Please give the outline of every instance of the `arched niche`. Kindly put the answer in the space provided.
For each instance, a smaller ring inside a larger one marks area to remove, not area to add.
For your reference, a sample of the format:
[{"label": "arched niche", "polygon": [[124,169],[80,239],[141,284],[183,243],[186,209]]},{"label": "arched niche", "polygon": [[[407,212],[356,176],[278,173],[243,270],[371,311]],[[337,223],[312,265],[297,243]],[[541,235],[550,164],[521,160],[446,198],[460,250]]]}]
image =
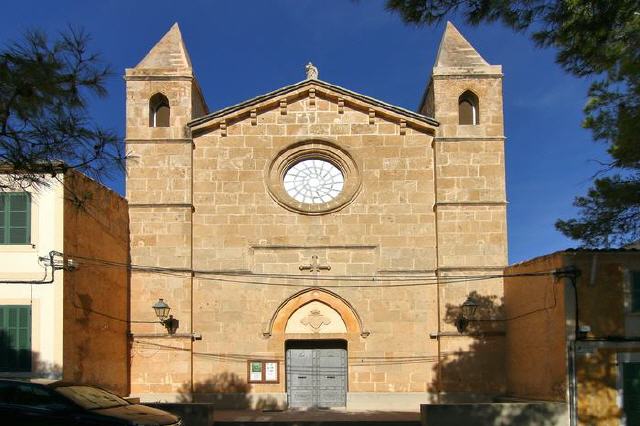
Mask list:
[{"label": "arched niche", "polygon": [[[305,306],[309,308],[318,307],[325,305],[332,311],[336,312],[339,316],[347,333],[354,334],[358,334],[363,337],[367,337],[370,334],[364,328],[360,317],[352,305],[342,297],[326,289],[316,288],[307,288],[292,295],[280,304],[269,321],[268,328],[262,333],[266,338],[276,334],[285,334],[287,327],[289,321],[295,313]],[[313,302],[319,303],[321,305],[309,305]],[[300,313],[300,315],[307,312],[303,309]]]},{"label": "arched niche", "polygon": [[477,95],[471,91],[467,90],[461,95],[460,95],[458,103],[459,107],[459,125],[475,125],[479,124],[479,100]]},{"label": "arched niche", "polygon": [[170,123],[170,109],[169,102],[167,97],[161,93],[156,93],[150,98],[149,105],[149,127],[169,127]]}]

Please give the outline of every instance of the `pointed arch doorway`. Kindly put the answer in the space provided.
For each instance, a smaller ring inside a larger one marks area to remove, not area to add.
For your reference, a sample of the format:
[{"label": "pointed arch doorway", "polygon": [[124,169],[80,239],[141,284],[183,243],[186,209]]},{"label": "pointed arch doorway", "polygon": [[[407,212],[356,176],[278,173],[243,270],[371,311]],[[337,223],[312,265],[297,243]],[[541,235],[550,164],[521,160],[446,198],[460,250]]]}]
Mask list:
[{"label": "pointed arch doorway", "polygon": [[289,408],[328,407],[346,407],[348,359],[347,354],[347,341],[338,339],[320,340],[289,340],[285,342],[287,389]]},{"label": "pointed arch doorway", "polygon": [[324,407],[346,407],[350,373],[348,363],[348,351],[364,351],[364,341],[370,334],[364,327],[360,316],[353,306],[344,298],[330,290],[316,287],[302,290],[291,295],[279,305],[266,325],[263,334],[270,342],[271,350],[284,352],[284,384],[289,408]]}]

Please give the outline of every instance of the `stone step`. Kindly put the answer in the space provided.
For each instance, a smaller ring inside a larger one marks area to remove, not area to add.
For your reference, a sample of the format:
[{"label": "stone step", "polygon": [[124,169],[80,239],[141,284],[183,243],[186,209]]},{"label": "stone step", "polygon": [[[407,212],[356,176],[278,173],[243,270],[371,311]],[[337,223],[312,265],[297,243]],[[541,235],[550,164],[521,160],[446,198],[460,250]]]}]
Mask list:
[{"label": "stone step", "polygon": [[236,421],[215,421],[213,426],[247,426],[251,425],[264,426],[337,426],[360,425],[385,426],[419,426],[422,424],[418,421],[387,421],[383,420],[379,421],[373,420],[354,420],[350,421],[322,420],[312,420],[308,421],[298,420],[279,421],[267,420],[262,421],[258,420]]},{"label": "stone step", "polygon": [[409,412],[351,412],[331,410],[294,410],[290,411],[265,412],[253,411],[241,411],[231,412],[219,411],[214,414],[214,426],[234,426],[251,425],[274,426],[336,426],[359,425],[388,426],[420,426],[420,414]]}]

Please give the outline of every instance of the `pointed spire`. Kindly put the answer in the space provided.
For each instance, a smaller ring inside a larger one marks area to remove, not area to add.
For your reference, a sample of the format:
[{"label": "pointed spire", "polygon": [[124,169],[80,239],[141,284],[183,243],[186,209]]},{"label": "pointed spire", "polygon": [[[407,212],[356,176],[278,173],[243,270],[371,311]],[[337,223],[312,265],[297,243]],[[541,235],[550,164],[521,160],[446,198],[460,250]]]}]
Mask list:
[{"label": "pointed spire", "polygon": [[435,63],[434,67],[467,67],[490,66],[488,64],[450,21],[448,21],[441,41]]},{"label": "pointed spire", "polygon": [[178,23],[175,23],[170,29],[135,68],[137,69],[146,68],[186,68],[191,69],[192,67],[190,58],[183,41],[182,35]]}]

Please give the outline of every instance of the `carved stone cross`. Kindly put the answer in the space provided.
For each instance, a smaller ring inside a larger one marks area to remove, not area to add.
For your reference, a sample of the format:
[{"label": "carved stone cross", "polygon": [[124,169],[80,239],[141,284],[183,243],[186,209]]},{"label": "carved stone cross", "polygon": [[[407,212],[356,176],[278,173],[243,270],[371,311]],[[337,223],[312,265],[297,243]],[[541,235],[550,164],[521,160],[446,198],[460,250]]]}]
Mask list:
[{"label": "carved stone cross", "polygon": [[318,272],[322,270],[331,270],[331,266],[327,265],[320,265],[317,255],[313,255],[312,258],[311,264],[305,265],[300,265],[299,268],[300,271],[307,270],[311,272]]}]

